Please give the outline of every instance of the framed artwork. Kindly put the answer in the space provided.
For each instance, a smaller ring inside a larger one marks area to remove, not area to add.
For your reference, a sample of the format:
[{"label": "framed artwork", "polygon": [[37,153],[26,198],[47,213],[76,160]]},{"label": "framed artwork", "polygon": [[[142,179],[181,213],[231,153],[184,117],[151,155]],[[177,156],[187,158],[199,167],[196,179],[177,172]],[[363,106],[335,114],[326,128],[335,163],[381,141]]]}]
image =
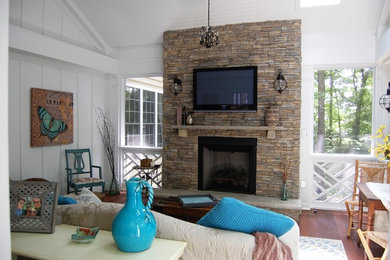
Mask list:
[{"label": "framed artwork", "polygon": [[56,145],[73,143],[73,93],[43,89],[31,88],[31,146],[39,146]]},{"label": "framed artwork", "polygon": [[10,209],[11,231],[21,232],[54,233],[55,219],[54,215],[57,202],[57,183],[51,182],[21,181],[10,181]]}]

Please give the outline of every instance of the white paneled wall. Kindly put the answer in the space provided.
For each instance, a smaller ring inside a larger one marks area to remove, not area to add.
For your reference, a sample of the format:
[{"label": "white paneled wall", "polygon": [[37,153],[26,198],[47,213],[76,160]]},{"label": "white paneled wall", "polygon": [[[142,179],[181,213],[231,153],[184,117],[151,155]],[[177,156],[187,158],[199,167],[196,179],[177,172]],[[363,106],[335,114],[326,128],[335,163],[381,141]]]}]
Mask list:
[{"label": "white paneled wall", "polygon": [[69,43],[85,48],[103,53],[106,51],[100,42],[95,41],[93,36],[89,33],[87,28],[83,27],[80,22],[79,17],[75,17],[63,4],[61,0],[10,0],[10,24],[16,25],[35,32]]},{"label": "white paneled wall", "polygon": [[[111,85],[110,80],[107,76],[76,66],[11,51],[9,65],[9,98],[10,162],[10,178],[16,180],[23,180],[27,178],[38,177],[43,178],[60,183],[61,192],[64,193],[66,189],[66,181],[64,149],[77,148],[91,148],[93,163],[103,167],[104,177],[108,183],[111,175],[107,166],[104,151],[96,129],[96,105],[108,110],[110,106],[107,95]],[[72,92],[74,101],[73,113],[74,127],[74,143],[67,145],[60,145],[37,147],[30,147],[30,91],[32,87]]]}]

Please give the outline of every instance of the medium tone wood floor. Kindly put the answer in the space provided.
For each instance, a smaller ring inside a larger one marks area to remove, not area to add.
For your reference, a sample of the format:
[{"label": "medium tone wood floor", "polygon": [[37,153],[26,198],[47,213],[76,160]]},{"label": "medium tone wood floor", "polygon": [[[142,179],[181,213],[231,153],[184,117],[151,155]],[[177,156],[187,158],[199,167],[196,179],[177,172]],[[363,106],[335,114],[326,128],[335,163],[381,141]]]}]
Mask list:
[{"label": "medium tone wood floor", "polygon": [[[305,236],[342,240],[345,251],[349,260],[364,260],[364,250],[362,246],[359,247],[357,243],[359,240],[356,231],[352,231],[351,239],[346,237],[346,233],[348,222],[347,213],[342,211],[318,210],[303,210],[299,221],[300,235]],[[118,196],[111,196],[107,195],[101,200],[108,202],[126,203],[126,194],[122,193]],[[384,251],[380,248],[373,245],[373,249],[374,255],[379,255]]]},{"label": "medium tone wood floor", "polygon": [[364,250],[362,246],[358,247],[357,242],[359,239],[356,232],[352,230],[351,238],[348,239],[346,236],[346,232],[348,224],[348,217],[346,212],[341,211],[319,210],[304,210],[300,216],[299,224],[301,237],[302,236],[318,237],[322,238],[342,240],[345,251],[349,260],[364,260]]}]

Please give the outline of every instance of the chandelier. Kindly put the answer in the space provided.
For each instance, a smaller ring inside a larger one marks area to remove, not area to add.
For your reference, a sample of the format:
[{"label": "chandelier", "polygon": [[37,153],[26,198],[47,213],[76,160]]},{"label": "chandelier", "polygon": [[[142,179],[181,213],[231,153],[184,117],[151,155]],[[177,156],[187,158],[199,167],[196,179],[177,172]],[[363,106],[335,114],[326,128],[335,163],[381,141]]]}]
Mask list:
[{"label": "chandelier", "polygon": [[200,41],[200,45],[209,48],[215,46],[219,44],[219,37],[217,32],[214,32],[210,26],[210,0],[208,0],[208,25],[206,26],[202,26],[202,28],[200,32],[199,31]]}]

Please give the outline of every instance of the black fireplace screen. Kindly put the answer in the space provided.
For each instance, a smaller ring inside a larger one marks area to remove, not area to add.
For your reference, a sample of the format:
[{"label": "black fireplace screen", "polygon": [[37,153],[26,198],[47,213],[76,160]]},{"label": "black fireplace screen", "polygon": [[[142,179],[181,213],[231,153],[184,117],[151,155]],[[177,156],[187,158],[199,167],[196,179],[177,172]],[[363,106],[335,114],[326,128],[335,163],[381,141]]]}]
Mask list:
[{"label": "black fireplace screen", "polygon": [[198,188],[201,190],[213,190],[227,192],[233,192],[255,194],[256,162],[256,153],[257,139],[253,138],[241,138],[219,137],[199,137],[198,142],[199,151],[198,168]]}]

